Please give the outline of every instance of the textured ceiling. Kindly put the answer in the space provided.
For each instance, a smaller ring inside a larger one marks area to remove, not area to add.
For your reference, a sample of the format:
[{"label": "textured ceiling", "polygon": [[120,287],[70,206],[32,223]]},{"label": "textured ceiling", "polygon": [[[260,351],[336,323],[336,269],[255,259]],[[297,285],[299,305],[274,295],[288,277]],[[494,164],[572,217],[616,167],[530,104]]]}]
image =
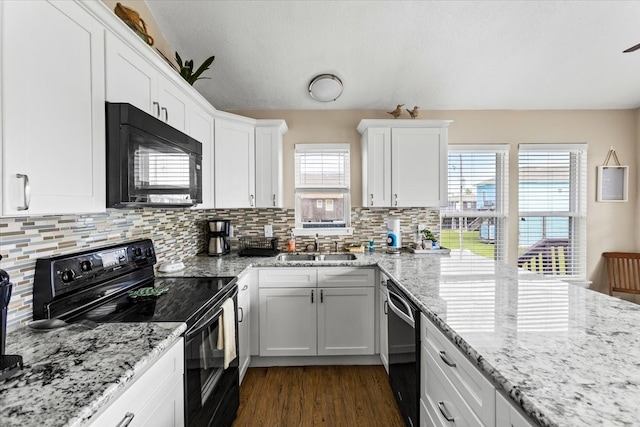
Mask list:
[{"label": "textured ceiling", "polygon": [[[185,58],[194,58],[197,65],[210,55],[217,56],[211,68],[206,74],[212,80],[200,80],[193,85],[218,109],[388,109],[400,103],[425,109],[626,109],[640,107],[640,52],[622,54],[623,50],[640,42],[640,1],[229,1],[184,1],[146,0],[170,44]],[[306,90],[311,79],[320,73],[335,73],[344,83],[344,94],[335,102],[321,103],[311,99]]]}]

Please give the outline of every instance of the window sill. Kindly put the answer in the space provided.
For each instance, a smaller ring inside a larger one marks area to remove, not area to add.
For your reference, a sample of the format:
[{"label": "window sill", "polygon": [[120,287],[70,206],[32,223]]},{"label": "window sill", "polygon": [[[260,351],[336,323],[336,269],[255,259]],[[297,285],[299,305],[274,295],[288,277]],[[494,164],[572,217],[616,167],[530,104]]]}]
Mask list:
[{"label": "window sill", "polygon": [[314,236],[317,234],[320,236],[348,236],[353,235],[354,228],[350,227],[344,228],[294,228],[293,233],[295,237],[300,236]]}]

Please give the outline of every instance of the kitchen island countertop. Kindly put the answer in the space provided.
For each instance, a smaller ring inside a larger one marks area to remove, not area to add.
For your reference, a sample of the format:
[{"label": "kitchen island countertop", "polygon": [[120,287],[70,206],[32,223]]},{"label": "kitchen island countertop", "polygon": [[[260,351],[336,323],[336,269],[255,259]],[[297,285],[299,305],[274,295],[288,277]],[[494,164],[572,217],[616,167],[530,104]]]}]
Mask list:
[{"label": "kitchen island countertop", "polygon": [[[421,309],[495,385],[538,424],[544,426],[621,426],[640,425],[640,408],[637,404],[640,393],[640,306],[570,284],[497,263],[464,251],[452,251],[450,256],[405,254],[394,256],[383,253],[359,254],[356,261],[279,262],[272,258],[243,258],[233,254],[218,258],[198,256],[185,260],[186,268],[181,271],[157,276],[243,276],[253,267],[377,266],[400,286]],[[39,333],[23,328],[9,334],[7,351],[25,355],[26,368],[23,373],[0,385],[0,426],[31,425],[70,426],[83,425],[91,414],[107,403],[145,364],[183,333],[185,324],[105,324],[93,330],[80,330],[81,326],[71,326],[55,332]],[[109,365],[108,379],[101,369]]]}]

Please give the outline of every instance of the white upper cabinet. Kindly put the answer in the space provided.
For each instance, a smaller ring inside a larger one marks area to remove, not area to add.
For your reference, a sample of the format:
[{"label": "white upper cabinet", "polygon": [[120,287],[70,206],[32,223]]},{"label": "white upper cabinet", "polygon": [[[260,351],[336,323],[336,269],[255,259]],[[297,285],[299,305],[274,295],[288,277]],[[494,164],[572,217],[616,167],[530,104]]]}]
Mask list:
[{"label": "white upper cabinet", "polygon": [[225,119],[215,119],[215,151],[214,155],[215,203],[215,208],[244,208],[255,207],[255,131],[254,125],[247,123]]},{"label": "white upper cabinet", "polygon": [[283,136],[288,130],[286,123],[282,120],[258,120],[256,124],[255,135],[255,166],[256,174],[255,178],[256,182],[256,207],[263,208],[281,208],[283,205]]},{"label": "white upper cabinet", "polygon": [[2,148],[2,214],[6,216],[41,214],[82,213],[105,211],[105,162],[104,27],[81,6],[75,2],[13,1],[0,3],[1,64]]},{"label": "white upper cabinet", "polygon": [[363,132],[362,155],[363,163],[362,167],[363,177],[363,207],[386,207],[391,206],[391,128],[368,128]]},{"label": "white upper cabinet", "polygon": [[124,102],[129,103],[183,132],[187,133],[187,111],[190,101],[190,96],[181,88],[175,84],[138,52],[113,33],[107,31],[106,38],[106,96],[108,102]]},{"label": "white upper cabinet", "polygon": [[214,118],[205,110],[194,103],[191,103],[188,110],[187,121],[188,134],[202,144],[202,203],[197,206],[199,208],[215,208],[214,187]]},{"label": "white upper cabinet", "polygon": [[357,129],[362,134],[363,164],[363,207],[434,207],[445,206],[447,202],[447,128],[452,121],[418,120],[362,120]]}]

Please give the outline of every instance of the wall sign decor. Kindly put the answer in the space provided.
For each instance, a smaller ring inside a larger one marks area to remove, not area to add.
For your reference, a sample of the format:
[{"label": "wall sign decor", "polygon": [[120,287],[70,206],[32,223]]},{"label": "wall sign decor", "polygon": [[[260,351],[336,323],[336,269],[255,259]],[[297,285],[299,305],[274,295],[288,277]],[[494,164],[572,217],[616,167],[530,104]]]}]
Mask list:
[{"label": "wall sign decor", "polygon": [[[614,148],[611,146],[609,151],[602,166],[598,166],[597,173],[597,196],[596,201],[601,202],[628,202],[628,166],[621,165]],[[608,166],[612,157],[615,162],[615,165]]]}]

